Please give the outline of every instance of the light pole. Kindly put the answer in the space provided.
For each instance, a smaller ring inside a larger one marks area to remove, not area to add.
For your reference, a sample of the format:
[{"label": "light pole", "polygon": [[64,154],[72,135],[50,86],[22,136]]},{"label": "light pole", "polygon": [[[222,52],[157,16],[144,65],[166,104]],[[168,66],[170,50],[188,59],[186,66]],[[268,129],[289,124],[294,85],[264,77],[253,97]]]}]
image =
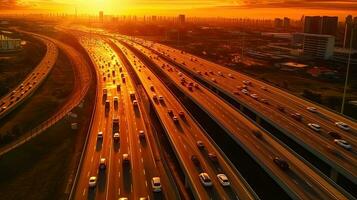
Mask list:
[{"label": "light pole", "polygon": [[344,112],[344,108],[346,96],[348,81],[349,72],[350,64],[352,49],[352,44],[353,40],[354,30],[356,28],[356,24],[353,24],[351,29],[350,44],[348,60],[346,72],[346,76],[345,80],[343,96],[342,101],[341,110],[341,114],[345,113]]}]

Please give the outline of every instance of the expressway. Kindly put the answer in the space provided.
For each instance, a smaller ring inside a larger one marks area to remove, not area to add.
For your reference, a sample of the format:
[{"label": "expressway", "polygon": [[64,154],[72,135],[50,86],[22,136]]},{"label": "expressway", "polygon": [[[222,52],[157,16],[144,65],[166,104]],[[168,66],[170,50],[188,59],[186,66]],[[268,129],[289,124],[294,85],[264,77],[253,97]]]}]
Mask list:
[{"label": "expressway", "polygon": [[[146,58],[150,58],[154,65],[153,71],[159,70],[172,80],[175,84],[184,94],[195,102],[209,115],[229,133],[233,139],[243,147],[287,192],[293,199],[349,199],[349,196],[340,191],[337,186],[318,171],[313,168],[303,160],[296,156],[294,152],[287,148],[268,133],[259,128],[220,98],[201,85],[174,66],[173,66],[161,59],[152,51],[137,44],[126,40],[126,44],[129,44],[144,54]],[[288,171],[281,170],[273,161],[273,158],[277,156],[288,161],[290,168]],[[258,131],[261,135],[257,137],[254,132]],[[151,76],[155,76],[151,72]]]},{"label": "expressway", "polygon": [[[292,95],[287,92],[225,67],[213,63],[179,50],[163,45],[142,40],[136,39],[135,41],[158,52],[167,59],[171,60],[184,69],[192,76],[216,88],[235,100],[245,107],[254,112],[257,116],[273,125],[299,144],[313,153],[319,158],[330,165],[333,169],[342,174],[356,184],[357,182],[357,159],[356,155],[357,139],[357,123],[343,116],[317,105]],[[351,146],[353,150],[347,150],[333,141],[340,138],[346,140]],[[350,130],[346,130],[334,124],[337,122],[343,122],[347,124]],[[314,130],[308,124],[318,124],[321,130]]]},{"label": "expressway", "polygon": [[[113,42],[118,46],[128,59],[144,87],[152,102],[161,122],[166,130],[166,133],[183,170],[185,170],[185,177],[193,192],[196,199],[253,199],[257,198],[248,185],[220,150],[191,116],[189,113],[159,79],[151,73],[148,69],[134,54],[115,40]],[[206,187],[201,183],[198,175],[205,171],[211,179],[213,187]],[[231,187],[223,187],[217,179],[216,175],[222,173],[226,174],[231,183]],[[203,143],[204,147],[199,148],[199,140]],[[196,158],[194,162],[191,158]]]},{"label": "expressway", "polygon": [[[87,62],[81,54],[76,50],[72,47],[64,43],[52,38],[34,33],[26,32],[28,34],[39,37],[54,44],[66,54],[71,61],[73,65],[73,70],[75,79],[72,92],[63,105],[51,116],[35,128],[24,134],[23,134],[13,142],[4,146],[0,148],[0,156],[29,141],[60,120],[64,117],[83,100],[89,89],[90,85],[92,81],[92,75],[90,67]],[[20,29],[16,31],[21,31]]]},{"label": "expressway", "polygon": [[[96,68],[97,78],[97,92],[95,110],[93,121],[91,126],[89,138],[74,196],[75,200],[84,199],[116,199],[120,198],[137,199],[141,198],[158,199],[178,199],[175,188],[164,168],[158,153],[155,149],[156,144],[151,143],[152,132],[152,128],[148,126],[142,113],[143,106],[139,100],[138,107],[133,106],[131,92],[136,92],[136,90],[125,68],[120,60],[115,53],[106,42],[99,37],[89,37],[86,34],[78,35],[81,45],[86,49]],[[162,192],[153,192],[152,183],[152,177],[160,177],[162,188]],[[90,187],[89,181],[92,176],[97,178],[94,187]],[[144,136],[139,139],[139,134],[142,129]],[[100,169],[100,162],[103,162],[104,169]]]},{"label": "expressway", "polygon": [[16,87],[13,91],[4,96],[0,100],[0,119],[4,117],[21,104],[25,100],[36,91],[36,90],[46,78],[57,60],[58,54],[58,50],[55,44],[49,40],[44,38],[40,36],[34,36],[46,45],[46,53],[44,57],[32,72],[23,80],[21,84]]}]

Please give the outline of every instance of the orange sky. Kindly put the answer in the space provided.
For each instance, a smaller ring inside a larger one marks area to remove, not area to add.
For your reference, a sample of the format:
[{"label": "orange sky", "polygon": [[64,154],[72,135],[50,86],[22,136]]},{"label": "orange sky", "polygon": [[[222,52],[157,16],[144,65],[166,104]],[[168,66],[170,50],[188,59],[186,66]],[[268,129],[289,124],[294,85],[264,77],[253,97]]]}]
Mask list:
[{"label": "orange sky", "polygon": [[73,13],[76,7],[79,14],[84,13],[96,14],[100,10],[104,10],[105,13],[110,14],[141,15],[176,15],[180,13],[184,13],[190,16],[212,17],[216,16],[229,17],[270,18],[288,16],[292,18],[300,18],[302,14],[309,15],[336,15],[342,18],[349,14],[357,15],[357,0],[0,0],[0,13],[57,12],[66,12]]}]

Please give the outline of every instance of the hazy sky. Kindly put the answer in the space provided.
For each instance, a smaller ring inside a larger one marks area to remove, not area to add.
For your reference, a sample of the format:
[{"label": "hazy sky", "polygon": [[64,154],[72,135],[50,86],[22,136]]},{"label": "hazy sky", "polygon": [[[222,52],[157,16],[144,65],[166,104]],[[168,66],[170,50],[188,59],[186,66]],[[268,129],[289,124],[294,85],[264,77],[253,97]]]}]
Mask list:
[{"label": "hazy sky", "polygon": [[294,18],[299,18],[302,14],[309,15],[336,15],[343,17],[349,14],[357,15],[357,0],[0,0],[0,13],[17,12],[74,12],[76,7],[79,13],[96,13],[100,10],[104,10],[105,13],[112,14],[124,14],[149,15],[153,14],[162,15],[176,15],[179,13],[184,13],[191,16],[206,16],[247,17],[258,17],[267,18],[287,16]]}]

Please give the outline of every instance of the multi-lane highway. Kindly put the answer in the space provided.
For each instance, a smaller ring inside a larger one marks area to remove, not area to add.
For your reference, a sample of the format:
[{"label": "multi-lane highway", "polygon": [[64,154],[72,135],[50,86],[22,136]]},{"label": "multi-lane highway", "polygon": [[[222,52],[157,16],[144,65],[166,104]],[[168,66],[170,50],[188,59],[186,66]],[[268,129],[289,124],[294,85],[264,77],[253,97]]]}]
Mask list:
[{"label": "multi-lane highway", "polygon": [[[81,43],[88,52],[96,68],[98,82],[95,112],[88,142],[75,193],[74,199],[116,199],[120,198],[137,199],[141,198],[160,199],[175,199],[179,198],[174,184],[165,170],[159,153],[157,153],[157,145],[153,143],[153,138],[152,127],[145,121],[144,104],[136,93],[136,89],[128,75],[127,70],[118,57],[106,42],[99,37],[92,38],[84,34],[80,39]],[[156,176],[160,178],[161,192],[153,192],[153,180],[157,180]],[[96,177],[95,183],[90,183],[90,177]],[[100,169],[100,163],[102,160],[104,169]],[[134,97],[137,103],[134,103]]]},{"label": "multi-lane highway", "polygon": [[[326,162],[335,170],[342,174],[356,184],[357,182],[357,159],[356,155],[357,135],[357,124],[356,122],[336,113],[290,94],[287,92],[225,67],[216,64],[179,50],[163,45],[142,40],[136,39],[137,42],[158,52],[167,59],[171,60],[184,69],[192,76],[216,88],[237,101],[242,105],[255,113],[260,117],[273,125],[302,146],[312,152],[319,158]],[[344,139],[348,144],[342,144],[334,139]],[[335,122],[342,122],[340,125]]]},{"label": "multi-lane highway", "polygon": [[[165,128],[170,141],[179,160],[181,167],[186,171],[185,175],[193,191],[194,195],[197,199],[235,199],[239,198],[244,199],[248,199],[257,198],[250,188],[228,160],[217,147],[215,144],[199,126],[189,113],[158,78],[153,74],[148,69],[140,60],[136,58],[134,54],[116,41],[114,41],[116,44],[127,57],[142,83],[152,102],[161,122]],[[200,182],[199,173],[207,173],[212,181],[213,187],[206,187]],[[228,187],[222,186],[217,177],[218,174],[225,174],[232,185]],[[200,141],[204,147],[200,146]]]},{"label": "multi-lane highway", "polygon": [[[316,170],[297,157],[291,150],[282,145],[267,133],[256,126],[237,111],[203,86],[184,74],[180,69],[173,66],[161,59],[152,51],[137,44],[126,41],[125,42],[131,45],[145,55],[147,59],[152,58],[153,64],[155,65],[153,71],[161,70],[175,83],[178,88],[194,101],[226,130],[239,144],[245,148],[248,153],[260,163],[292,197],[296,199],[348,199],[348,196],[344,196],[343,192],[336,188],[336,184],[333,183]],[[273,162],[275,156],[288,161],[290,168],[286,173]],[[255,135],[256,131],[259,131],[260,136]],[[148,70],[141,68],[141,71]],[[150,76],[156,76],[151,73]]]},{"label": "multi-lane highway", "polygon": [[51,41],[40,36],[33,36],[46,45],[46,52],[44,57],[36,67],[22,82],[22,83],[15,88],[9,93],[0,99],[0,119],[8,114],[18,106],[26,99],[32,94],[36,91],[36,90],[46,78],[49,73],[57,60],[58,52],[57,46]]}]

